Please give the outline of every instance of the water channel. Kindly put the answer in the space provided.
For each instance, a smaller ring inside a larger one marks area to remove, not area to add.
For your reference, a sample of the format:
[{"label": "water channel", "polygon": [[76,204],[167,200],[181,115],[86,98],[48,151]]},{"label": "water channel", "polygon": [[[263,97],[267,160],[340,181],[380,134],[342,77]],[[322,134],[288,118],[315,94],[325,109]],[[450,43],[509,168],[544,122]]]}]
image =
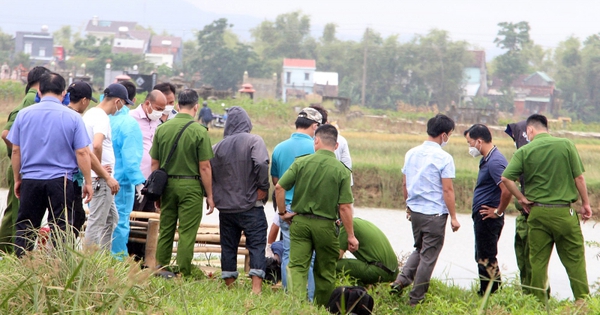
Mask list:
[{"label": "water channel", "polygon": [[[459,231],[453,233],[448,222],[444,246],[434,271],[434,277],[469,289],[478,277],[476,263],[474,259],[474,241],[473,224],[470,215],[464,214],[458,214],[458,219],[461,225]],[[411,254],[414,244],[412,234],[411,224],[405,217],[405,211],[385,209],[355,208],[355,216],[374,222],[387,236],[398,256]],[[498,257],[504,281],[510,282],[518,276],[518,269],[514,252],[515,216],[507,216],[499,244],[499,253]],[[560,299],[573,298],[566,272],[554,249],[549,266],[549,278],[553,296]],[[600,264],[597,256],[600,252],[600,248],[594,247],[586,247],[587,272],[590,286],[600,280]],[[593,221],[589,221],[582,225],[584,240],[600,242],[600,225]],[[216,210],[212,215],[203,216],[202,223],[218,223],[218,214]],[[270,203],[264,208],[270,226],[273,216],[273,211]]]}]

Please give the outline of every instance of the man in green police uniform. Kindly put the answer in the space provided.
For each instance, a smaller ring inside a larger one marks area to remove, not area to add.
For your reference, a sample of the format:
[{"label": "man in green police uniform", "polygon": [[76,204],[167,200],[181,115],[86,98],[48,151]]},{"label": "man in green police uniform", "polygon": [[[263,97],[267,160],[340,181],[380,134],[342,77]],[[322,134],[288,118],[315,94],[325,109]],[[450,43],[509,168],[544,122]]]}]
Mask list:
[{"label": "man in green police uniform", "polygon": [[[16,233],[15,227],[19,205],[19,200],[14,193],[14,179],[12,166],[10,162],[6,174],[9,187],[7,197],[7,204],[0,227],[0,251],[7,253],[13,253],[13,239]],[[9,115],[8,120],[2,132],[2,138],[6,144],[9,158],[11,158],[12,150],[12,143],[7,138],[9,132],[14,122],[19,111],[27,107],[36,103],[35,98],[38,91],[40,78],[50,71],[43,66],[37,66],[29,71],[27,80],[28,80],[25,91],[26,95],[22,101]]]},{"label": "man in green police uniform", "polygon": [[359,241],[361,245],[359,249],[353,253],[356,259],[343,258],[344,253],[348,248],[347,240],[348,236],[345,227],[342,227],[339,237],[340,259],[337,263],[337,272],[345,272],[350,276],[359,280],[362,285],[374,284],[381,282],[391,282],[395,280],[398,273],[398,262],[397,257],[388,239],[382,231],[374,224],[360,218],[353,218],[353,227],[355,236]]},{"label": "man in green police uniform", "polygon": [[[580,213],[585,222],[592,214],[583,173],[584,169],[577,151],[573,143],[567,139],[553,137],[548,134],[547,119],[544,115],[534,114],[527,119],[527,136],[532,142],[516,151],[502,176],[502,181],[528,214],[530,261],[532,267],[531,276],[532,293],[542,302],[548,298],[547,287],[549,259],[554,245],[568,274],[575,299],[583,299],[589,294],[583,238],[577,213],[570,207],[578,198],[578,192],[582,200],[582,207]],[[520,192],[515,183],[522,173],[526,184],[525,196]]]},{"label": "man in green police uniform", "polygon": [[[352,207],[353,199],[350,182],[350,171],[340,162],[336,159],[334,151],[337,147],[337,129],[331,125],[322,125],[316,130],[314,142],[315,150],[314,154],[298,158],[283,175],[279,180],[276,186],[276,199],[280,216],[288,222],[293,219],[290,229],[290,259],[288,265],[291,277],[291,292],[298,297],[306,298],[307,290],[308,273],[313,249],[315,253],[314,269],[315,289],[315,303],[325,306],[334,288],[336,262],[339,255],[339,243],[338,239],[339,231],[337,208],[339,205],[339,216],[345,227],[348,237],[348,249],[352,252],[358,250],[359,243],[354,234],[352,219]],[[291,207],[295,213],[285,212],[285,190],[295,189]]]},{"label": "man in green police uniform", "polygon": [[[203,190],[200,179],[207,195],[206,199],[209,213],[213,212],[214,206],[212,188],[212,173],[209,161],[213,156],[210,140],[206,128],[197,123],[193,123],[184,130],[171,159],[167,165],[165,162],[178,134],[187,123],[194,120],[198,109],[198,94],[193,90],[187,89],[180,92],[178,99],[180,111],[175,117],[159,126],[156,131],[150,153],[152,160],[152,171],[162,168],[169,174],[167,184],[160,200],[156,202],[157,208],[161,210],[159,236],[156,255],[157,263],[162,266],[168,265],[171,261],[174,236],[176,228],[179,234],[177,257],[177,262],[180,272],[185,276],[191,275],[191,264],[196,236],[202,216],[202,208]],[[179,228],[176,227],[179,218]]]}]

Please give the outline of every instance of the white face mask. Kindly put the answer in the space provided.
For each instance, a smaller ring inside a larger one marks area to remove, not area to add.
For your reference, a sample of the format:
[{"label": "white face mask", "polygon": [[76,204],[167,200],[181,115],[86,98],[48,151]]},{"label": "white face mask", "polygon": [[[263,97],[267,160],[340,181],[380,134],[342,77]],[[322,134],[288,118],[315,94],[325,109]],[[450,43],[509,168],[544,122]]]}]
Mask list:
[{"label": "white face mask", "polygon": [[442,137],[442,143],[439,145],[442,147],[446,146],[448,144],[449,140],[449,136],[446,134],[447,139],[445,142],[443,139],[443,134]]},{"label": "white face mask", "polygon": [[477,144],[476,143],[474,147],[469,146],[469,154],[474,158],[482,155],[480,151],[476,147]]},{"label": "white face mask", "polygon": [[163,112],[164,115],[169,115],[172,111],[174,109],[174,105],[167,105],[166,104],[165,109]]},{"label": "white face mask", "polygon": [[153,121],[155,121],[161,118],[163,114],[163,112],[161,111],[157,111],[153,109],[152,108],[151,104],[149,104],[149,108],[153,111],[151,113],[147,113],[149,119]]}]

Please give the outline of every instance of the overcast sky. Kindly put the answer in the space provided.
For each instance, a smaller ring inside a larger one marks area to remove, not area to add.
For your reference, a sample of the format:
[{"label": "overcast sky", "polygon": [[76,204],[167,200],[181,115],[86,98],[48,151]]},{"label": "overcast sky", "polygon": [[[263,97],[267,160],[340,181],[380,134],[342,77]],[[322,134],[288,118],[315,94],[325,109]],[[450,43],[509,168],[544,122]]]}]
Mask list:
[{"label": "overcast sky", "polygon": [[385,35],[399,34],[404,38],[416,33],[424,34],[434,27],[449,31],[453,39],[464,39],[476,46],[488,50],[494,50],[495,45],[493,41],[498,30],[497,23],[505,21],[515,22],[528,21],[532,29],[531,34],[533,40],[547,48],[554,48],[561,41],[573,34],[581,39],[600,31],[600,1],[596,0],[519,0],[395,0],[304,0],[300,1],[280,0],[185,0],[209,12],[248,15],[263,19],[273,19],[279,14],[297,10],[301,10],[310,16],[314,32],[320,33],[326,23],[333,22],[337,24],[340,37],[355,38],[363,33],[367,26]]}]

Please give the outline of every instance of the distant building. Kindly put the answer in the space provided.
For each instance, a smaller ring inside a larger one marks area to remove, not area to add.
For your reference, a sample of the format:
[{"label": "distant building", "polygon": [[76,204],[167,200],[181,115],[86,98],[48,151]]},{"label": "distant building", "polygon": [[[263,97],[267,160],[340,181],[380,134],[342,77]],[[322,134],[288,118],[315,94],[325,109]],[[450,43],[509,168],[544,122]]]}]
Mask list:
[{"label": "distant building", "polygon": [[323,96],[338,97],[338,73],[334,72],[320,72],[316,71],[314,74],[314,90],[313,88],[314,93]]},{"label": "distant building", "polygon": [[472,57],[472,61],[464,68],[463,99],[466,102],[472,101],[474,97],[486,95],[488,93],[487,76],[487,70],[485,56],[485,51],[469,51]]},{"label": "distant building", "polygon": [[314,83],[314,75],[316,68],[316,60],[298,59],[291,59],[285,58],[283,61],[283,70],[281,79],[282,83],[282,98],[285,103],[288,99],[288,96],[297,98],[313,93]]},{"label": "distant building", "polygon": [[169,36],[162,36],[156,35],[151,37],[149,51],[146,55],[145,59],[159,66],[165,64],[169,67],[173,67],[173,64],[180,64],[182,61],[182,41],[181,37]]},{"label": "distant building", "polygon": [[[558,114],[559,109],[556,101],[559,91],[556,89],[554,80],[544,72],[539,71],[532,74],[524,75],[520,76],[512,82],[511,87],[514,94],[514,116],[528,116],[535,113],[543,113]],[[498,79],[494,79],[488,93],[489,97],[498,97],[504,94],[501,91],[502,85],[502,81]]]},{"label": "distant building", "polygon": [[126,27],[121,27],[114,37],[113,41],[112,50],[111,48],[112,53],[129,53],[137,55],[141,55],[145,54],[148,50],[149,45],[151,36],[151,32],[144,30],[131,30]]},{"label": "distant building", "polygon": [[54,47],[53,36],[48,31],[47,26],[43,26],[41,32],[24,32],[20,31],[16,32],[15,41],[15,53],[24,53],[30,55],[30,60],[35,61],[49,62],[49,61],[53,60]]},{"label": "distant building", "polygon": [[127,30],[134,30],[137,24],[136,22],[119,21],[99,20],[98,16],[94,16],[88,23],[85,30],[87,34],[92,35],[100,39],[111,37],[116,37],[116,36],[120,29],[127,28]]}]

